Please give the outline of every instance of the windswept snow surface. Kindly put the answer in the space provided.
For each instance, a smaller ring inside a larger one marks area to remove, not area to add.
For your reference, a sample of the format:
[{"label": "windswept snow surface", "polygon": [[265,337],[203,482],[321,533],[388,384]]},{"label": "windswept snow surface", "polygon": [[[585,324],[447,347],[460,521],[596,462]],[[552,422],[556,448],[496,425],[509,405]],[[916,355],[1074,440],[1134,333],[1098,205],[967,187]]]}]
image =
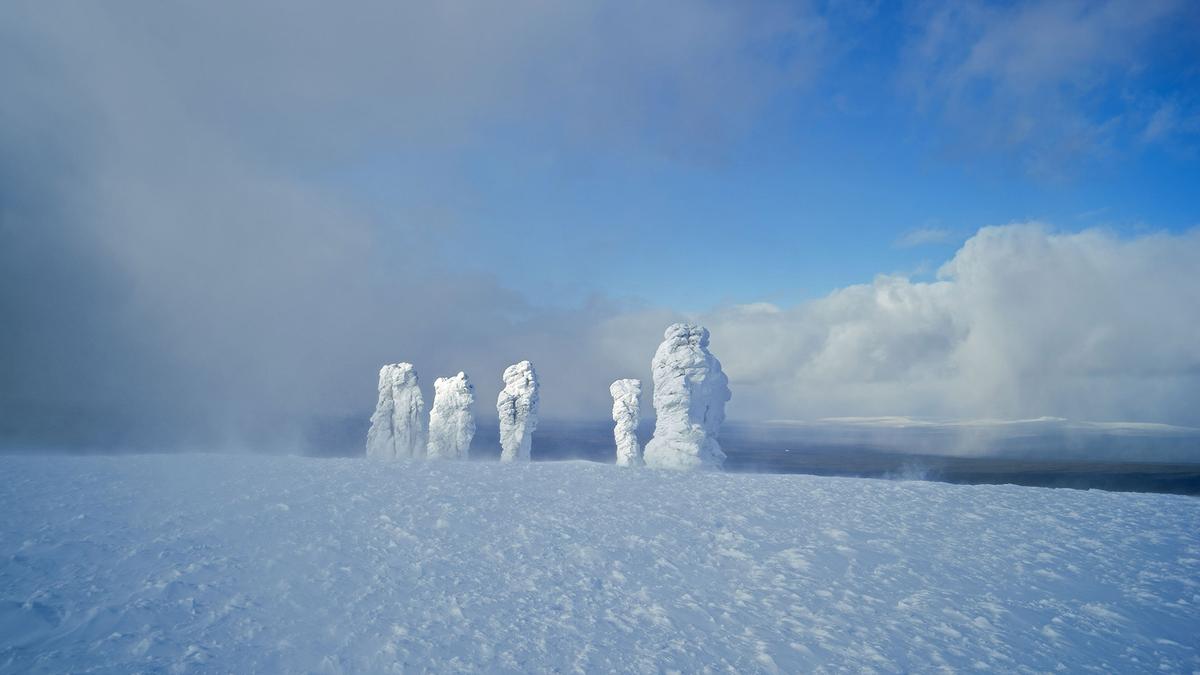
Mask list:
[{"label": "windswept snow surface", "polygon": [[423,398],[418,383],[418,376],[411,363],[399,363],[382,366],[379,375],[377,408],[372,416],[367,439],[366,456],[375,459],[421,458],[425,455],[427,441]]},{"label": "windswept snow surface", "polygon": [[498,397],[497,406],[500,440],[502,450],[501,461],[531,461],[532,434],[536,429],[538,421],[539,385],[536,373],[531,363],[526,360],[510,366],[504,371],[502,378],[505,384]]},{"label": "windswept snow surface", "polygon": [[588,463],[399,463],[248,456],[185,455],[88,458],[0,457],[0,672],[565,672],[754,672],[991,670],[1002,671],[1192,672],[1200,668],[1200,500],[1176,496],[799,476],[631,471]]}]

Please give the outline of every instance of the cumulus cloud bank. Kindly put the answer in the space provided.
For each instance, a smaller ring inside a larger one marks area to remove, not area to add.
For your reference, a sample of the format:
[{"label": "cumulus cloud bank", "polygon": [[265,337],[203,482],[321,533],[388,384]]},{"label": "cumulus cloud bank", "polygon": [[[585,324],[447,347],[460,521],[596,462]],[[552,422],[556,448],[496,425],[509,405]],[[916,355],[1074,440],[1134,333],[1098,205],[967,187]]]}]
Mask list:
[{"label": "cumulus cloud bank", "polygon": [[982,228],[939,270],[935,281],[917,281],[901,276],[878,276],[873,282],[840,289],[817,301],[786,309],[767,304],[728,307],[704,316],[736,392],[729,415],[743,418],[757,413],[810,419],[846,415],[918,415],[969,418],[1026,418],[1050,415],[1080,420],[1145,421],[1194,425],[1200,421],[1200,286],[1192,281],[1200,255],[1200,232],[1120,237],[1103,229],[1061,234],[1041,223]]}]

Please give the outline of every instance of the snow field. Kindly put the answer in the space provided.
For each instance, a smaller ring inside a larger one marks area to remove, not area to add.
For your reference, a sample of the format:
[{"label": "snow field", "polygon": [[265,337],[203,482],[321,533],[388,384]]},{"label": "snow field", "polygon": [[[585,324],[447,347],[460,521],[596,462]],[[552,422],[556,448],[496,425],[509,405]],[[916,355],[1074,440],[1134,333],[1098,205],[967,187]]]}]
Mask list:
[{"label": "snow field", "polygon": [[896,672],[933,670],[1187,672],[1200,669],[1200,500],[1176,496],[775,475],[740,475],[623,469],[588,463],[379,462],[254,456],[184,455],[81,458],[3,457],[0,501],[0,671],[7,672],[628,672]]}]

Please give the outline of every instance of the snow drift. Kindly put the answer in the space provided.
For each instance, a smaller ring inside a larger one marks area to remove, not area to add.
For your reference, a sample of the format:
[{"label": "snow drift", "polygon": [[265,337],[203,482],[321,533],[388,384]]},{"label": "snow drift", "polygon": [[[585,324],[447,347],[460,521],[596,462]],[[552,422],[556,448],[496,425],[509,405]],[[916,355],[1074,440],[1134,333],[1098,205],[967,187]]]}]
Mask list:
[{"label": "snow drift", "polygon": [[709,331],[694,324],[678,323],[668,327],[652,361],[654,387],[653,400],[656,416],[654,436],[646,446],[644,458],[648,467],[676,469],[721,469],[726,457],[717,440],[719,430],[725,416],[725,404],[731,397],[727,376],[723,373],[720,363],[708,349]]},{"label": "snow drift", "polygon": [[530,362],[526,360],[510,366],[503,373],[504,388],[498,396],[497,405],[500,439],[502,450],[500,460],[504,462],[519,461],[531,461],[531,439],[538,422],[539,385],[535,370]]},{"label": "snow drift", "polygon": [[465,373],[459,372],[455,377],[439,378],[435,381],[435,398],[430,414],[428,448],[428,458],[433,459],[467,459],[476,428],[473,410],[474,398],[474,389]]},{"label": "snow drift", "polygon": [[613,382],[609,389],[613,399],[612,417],[614,422],[614,435],[616,446],[616,465],[621,466],[641,466],[643,462],[636,433],[640,420],[640,405],[641,383],[638,379],[620,379]]},{"label": "snow drift", "polygon": [[423,457],[426,450],[426,437],[424,404],[415,369],[410,363],[385,364],[379,372],[377,404],[367,436],[366,453],[368,458],[385,460]]}]

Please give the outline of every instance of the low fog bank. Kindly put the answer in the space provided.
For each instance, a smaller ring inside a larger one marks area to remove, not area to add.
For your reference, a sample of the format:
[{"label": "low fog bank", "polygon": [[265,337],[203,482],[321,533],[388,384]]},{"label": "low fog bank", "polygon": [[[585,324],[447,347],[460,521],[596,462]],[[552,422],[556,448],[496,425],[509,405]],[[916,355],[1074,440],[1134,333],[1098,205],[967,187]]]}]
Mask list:
[{"label": "low fog bank", "polygon": [[[724,467],[731,472],[787,473],[977,484],[1000,484],[1200,495],[1200,430],[1162,425],[1085,423],[1052,418],[1030,420],[940,422],[902,418],[853,418],[820,421],[726,422],[720,444],[728,456]],[[180,446],[166,429],[158,439],[137,426],[138,434],[113,434],[103,443],[83,445],[70,441],[70,429],[61,429],[62,441],[10,442],[0,446],[1,453],[40,453],[87,454],[154,453],[182,449],[200,452],[246,452],[305,455],[315,457],[363,457],[368,417],[327,417],[301,420],[282,418],[260,420],[252,434],[240,433],[223,444],[197,438]],[[542,420],[531,442],[533,461],[583,460],[610,463],[616,460],[612,421]],[[469,455],[472,461],[498,461],[501,451],[498,421],[493,417],[479,419]],[[643,445],[652,437],[655,419],[641,419],[636,435]]]},{"label": "low fog bank", "polygon": [[[896,417],[892,418],[847,418],[810,421],[727,422],[721,431],[721,447],[734,454],[769,449],[778,453],[825,450],[850,456],[865,453],[969,458],[986,457],[1026,460],[1073,460],[1093,462],[1130,462],[1200,464],[1200,429],[1156,424],[1079,422],[1058,418],[1014,420],[935,421]],[[586,459],[596,461],[613,461],[614,445],[612,421],[544,420],[533,438],[534,459]],[[306,454],[345,456],[361,454],[367,423],[357,419],[328,419],[312,425],[305,437]],[[489,458],[500,453],[495,418],[480,420],[471,456]],[[646,444],[652,436],[655,419],[643,417],[638,428],[639,441]]]},{"label": "low fog bank", "polygon": [[[815,419],[814,420],[730,421],[722,429],[721,444],[730,454],[734,469],[742,461],[732,455],[768,452],[779,454],[821,451],[853,458],[864,454],[1029,460],[1200,464],[1200,429],[1159,424],[1082,422],[1058,418],[940,421],[901,417]],[[8,439],[0,445],[0,452],[66,452],[74,454],[102,454],[169,451],[250,452],[320,456],[362,456],[370,419],[365,416],[261,416],[245,420],[226,435],[216,426],[179,437],[180,429],[164,421],[92,419],[80,410],[67,423],[60,414],[5,420],[0,432]],[[616,454],[612,420],[543,419],[533,439],[533,455],[536,460],[576,459],[611,462]],[[500,451],[498,424],[495,415],[479,415],[471,459],[498,459]],[[654,417],[643,417],[638,425],[638,442],[647,443],[653,435]],[[91,442],[81,442],[80,428],[90,429]],[[93,435],[97,428],[108,429],[104,435]],[[22,429],[34,429],[37,433],[21,434]]]},{"label": "low fog bank", "polygon": [[[1002,484],[1200,495],[1200,430],[1176,427],[1075,422],[1059,419],[1002,421],[938,422],[897,418],[866,418],[807,422],[725,423],[720,442],[728,456],[724,468],[736,472],[788,473],[978,484]],[[535,461],[584,460],[611,463],[615,457],[612,421],[543,420],[533,438],[532,456]],[[308,453],[317,456],[360,456],[361,440],[367,426],[362,420],[328,420],[314,427],[307,440]],[[501,453],[496,420],[480,421],[471,450],[472,460],[496,461]],[[653,436],[653,418],[641,420],[637,436],[643,445]]]},{"label": "low fog bank", "polygon": [[1013,484],[1026,486],[1200,495],[1200,430],[1160,425],[1087,423],[1052,418],[1006,421],[936,422],[898,418],[851,419],[728,425],[721,440],[729,455],[726,470],[736,471],[935,481],[965,484]]},{"label": "low fog bank", "polygon": [[959,457],[999,457],[1019,459],[1200,463],[1200,429],[1162,424],[1076,421],[1050,417],[1021,420],[928,420],[905,417],[874,417],[870,418],[839,418],[810,421],[780,420],[739,426],[746,440],[812,446],[866,448],[874,451]]}]

